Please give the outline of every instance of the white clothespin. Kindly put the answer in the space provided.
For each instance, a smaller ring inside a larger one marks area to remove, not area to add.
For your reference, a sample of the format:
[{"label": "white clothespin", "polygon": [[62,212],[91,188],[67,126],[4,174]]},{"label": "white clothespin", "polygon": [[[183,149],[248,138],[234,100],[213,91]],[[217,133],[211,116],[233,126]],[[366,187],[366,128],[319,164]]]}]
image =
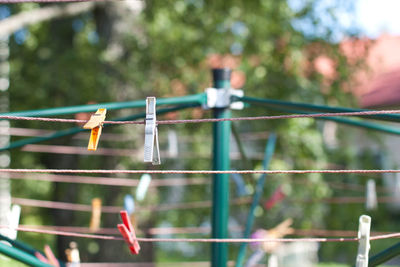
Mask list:
[{"label": "white clothespin", "polygon": [[17,237],[17,230],[14,230],[19,227],[19,222],[21,210],[21,207],[18,205],[13,205],[10,211],[9,216],[9,225],[10,227],[8,237],[11,239],[15,240]]},{"label": "white clothespin", "polygon": [[151,175],[147,174],[143,174],[140,179],[139,183],[136,190],[136,200],[138,201],[142,201],[145,197],[150,184],[152,179]]},{"label": "white clothespin", "polygon": [[168,133],[168,155],[172,158],[176,158],[178,155],[178,138],[176,133],[177,132],[173,130],[169,130]]},{"label": "white clothespin", "polygon": [[146,110],[145,129],[145,133],[144,156],[144,162],[152,162],[153,165],[157,165],[161,164],[160,158],[159,147],[158,136],[158,132],[156,122],[156,97],[147,97],[146,102]]},{"label": "white clothespin", "polygon": [[371,217],[366,215],[362,215],[359,219],[359,228],[358,233],[359,243],[356,261],[356,267],[368,267],[369,254],[370,246],[370,235],[371,221]]},{"label": "white clothespin", "polygon": [[366,201],[365,206],[367,210],[372,210],[376,209],[378,204],[377,201],[377,195],[375,181],[376,180],[370,179],[367,181],[366,190]]}]

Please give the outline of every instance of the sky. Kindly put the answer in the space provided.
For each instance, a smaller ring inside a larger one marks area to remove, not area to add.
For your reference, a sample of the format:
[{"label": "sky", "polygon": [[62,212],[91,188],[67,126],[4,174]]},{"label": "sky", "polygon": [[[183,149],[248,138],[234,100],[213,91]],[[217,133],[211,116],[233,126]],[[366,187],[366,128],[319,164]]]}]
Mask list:
[{"label": "sky", "polygon": [[[307,19],[293,20],[293,26],[297,29],[312,36],[325,36],[327,28],[332,31],[331,41],[339,42],[350,33],[368,37],[374,39],[385,33],[393,35],[400,35],[400,0],[317,0],[314,9],[314,15],[320,18],[321,27],[315,26],[311,20]],[[303,0],[288,0],[291,8],[296,11],[301,10],[307,2]],[[328,11],[330,8],[334,8],[334,13],[338,21],[333,20]]]},{"label": "sky", "polygon": [[355,19],[362,31],[363,35],[374,38],[377,37],[383,33],[386,33],[394,35],[400,35],[400,0],[357,0],[355,8],[356,15]]}]

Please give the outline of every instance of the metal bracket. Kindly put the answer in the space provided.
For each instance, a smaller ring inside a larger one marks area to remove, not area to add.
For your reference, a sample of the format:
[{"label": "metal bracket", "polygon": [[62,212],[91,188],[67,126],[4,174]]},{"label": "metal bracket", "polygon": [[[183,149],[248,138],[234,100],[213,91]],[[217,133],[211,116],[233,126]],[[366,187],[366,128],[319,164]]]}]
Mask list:
[{"label": "metal bracket", "polygon": [[229,107],[231,109],[240,110],[244,108],[244,104],[240,101],[232,102],[232,96],[242,97],[244,95],[243,90],[228,88],[219,89],[215,88],[206,88],[205,91],[207,97],[207,101],[205,105],[203,105],[204,110],[205,109],[216,108],[225,108]]}]

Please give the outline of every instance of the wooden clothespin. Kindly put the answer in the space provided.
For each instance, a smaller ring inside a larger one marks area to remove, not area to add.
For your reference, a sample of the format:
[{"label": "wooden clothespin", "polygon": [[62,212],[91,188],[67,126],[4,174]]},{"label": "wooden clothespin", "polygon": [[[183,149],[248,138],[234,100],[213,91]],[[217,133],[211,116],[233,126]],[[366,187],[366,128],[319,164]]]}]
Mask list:
[{"label": "wooden clothespin", "polygon": [[97,148],[100,136],[102,131],[103,123],[105,119],[106,115],[106,110],[105,108],[101,108],[96,111],[96,113],[91,116],[89,120],[83,127],[85,129],[91,129],[91,132],[89,141],[88,146],[88,150],[95,151]]},{"label": "wooden clothespin", "polygon": [[358,233],[359,243],[356,261],[356,267],[368,267],[369,254],[370,246],[370,235],[371,221],[371,217],[366,215],[362,215],[359,219],[359,228]]},{"label": "wooden clothespin", "polygon": [[156,97],[147,97],[146,102],[146,110],[145,129],[145,133],[144,156],[144,162],[152,162],[153,165],[157,165],[161,164],[160,157],[158,137],[158,133],[156,121]]},{"label": "wooden clothespin", "polygon": [[133,227],[128,214],[127,211],[120,211],[120,215],[123,222],[123,224],[118,224],[117,226],[121,234],[126,242],[129,246],[129,248],[132,254],[138,254],[140,250],[140,246],[137,240],[136,239],[136,235]]},{"label": "wooden clothespin", "polygon": [[44,252],[46,256],[43,255],[39,252],[35,252],[35,256],[41,261],[45,263],[49,264],[56,267],[60,267],[59,261],[57,259],[51,249],[48,245],[45,245],[44,248]]},{"label": "wooden clothespin", "polygon": [[102,202],[100,198],[96,198],[92,199],[92,212],[90,224],[90,230],[91,232],[95,232],[99,230],[101,221],[101,214]]}]

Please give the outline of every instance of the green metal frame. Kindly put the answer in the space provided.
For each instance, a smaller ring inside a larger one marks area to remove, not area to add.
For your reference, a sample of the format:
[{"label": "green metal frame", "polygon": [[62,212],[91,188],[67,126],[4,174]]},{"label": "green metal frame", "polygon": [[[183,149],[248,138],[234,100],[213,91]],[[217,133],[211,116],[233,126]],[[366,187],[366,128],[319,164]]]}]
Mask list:
[{"label": "green metal frame", "polygon": [[388,248],[373,256],[369,258],[369,262],[368,266],[371,267],[377,266],[386,262],[395,257],[400,255],[400,242]]},{"label": "green metal frame", "polygon": [[41,252],[24,243],[17,240],[10,239],[9,237],[5,236],[0,234],[0,240],[1,240],[5,241],[9,243],[14,247],[24,251],[30,254],[34,255],[35,252]]},{"label": "green metal frame", "polygon": [[[318,117],[314,119],[316,119],[334,121],[339,123],[348,125],[356,127],[364,128],[374,130],[391,134],[400,135],[400,128],[382,124],[378,123],[371,122],[359,120],[350,119],[341,117]],[[287,108],[283,107],[273,106],[268,106],[269,109],[286,112],[300,114],[316,114],[315,112],[301,111],[294,109]],[[387,114],[390,115],[394,115],[392,114]]]},{"label": "green metal frame", "polygon": [[[243,238],[248,238],[252,229],[254,222],[254,213],[257,206],[262,196],[263,191],[266,177],[266,174],[262,174],[258,180],[256,186],[255,193],[254,193],[249,213],[247,219],[245,228]],[[262,165],[264,170],[268,170],[269,166],[271,160],[275,150],[276,140],[276,135],[273,133],[271,133],[268,138],[267,144],[266,144],[264,157]],[[246,254],[246,250],[248,243],[241,243],[238,254],[235,266],[238,267],[242,267],[244,259]]]},{"label": "green metal frame", "polygon": [[[0,242],[0,254],[3,254],[15,260],[26,264],[32,266],[42,267],[46,267],[53,266],[39,260],[35,255],[36,252],[43,254],[43,253],[33,248],[26,244],[16,240],[11,239],[3,235],[0,235],[0,240],[6,241],[8,243]],[[65,267],[65,263],[57,259],[61,267]],[[6,244],[9,243],[10,245]]]},{"label": "green metal frame", "polygon": [[52,267],[52,265],[50,265],[41,261],[34,256],[17,248],[8,245],[1,242],[0,243],[0,253],[5,255],[18,261],[26,264],[30,266],[39,267]]},{"label": "green metal frame", "polygon": [[[308,104],[306,103],[292,102],[276,100],[250,97],[242,96],[244,97],[236,97],[236,96],[231,99],[234,101],[241,101],[255,104],[264,105],[270,107],[289,109],[293,109],[299,111],[304,111],[325,112],[329,113],[348,112],[353,112],[372,111],[367,109],[360,109],[340,107],[334,107],[322,105]],[[379,114],[377,115],[372,115],[362,116],[362,117],[371,119],[388,121],[395,122],[400,122],[400,114]]]},{"label": "green metal frame", "polygon": [[[44,253],[20,241],[11,239],[6,236],[0,234],[0,240],[1,240],[5,241],[11,245],[11,247],[6,244],[7,243],[0,242],[0,244],[6,245],[8,247],[0,247],[0,254],[4,254],[18,261],[34,266],[45,266],[43,267],[50,266],[47,264],[42,262],[36,258],[35,254],[36,252],[40,253],[44,255]],[[28,257],[25,261],[21,260],[21,258],[26,257],[24,256],[29,255],[34,257],[34,261],[33,259]],[[64,262],[57,259],[59,263],[60,267],[64,267],[66,266]],[[33,260],[37,265],[32,265],[32,261],[30,260]]]},{"label": "green metal frame", "polygon": [[[227,238],[228,234],[229,202],[229,174],[215,174],[213,179],[212,200],[213,198],[212,215],[212,238]],[[213,129],[213,170],[230,170],[230,145],[231,123],[230,121],[214,122]],[[216,267],[223,267],[227,266],[228,250],[228,243],[211,243],[211,266]],[[230,70],[226,69],[213,69],[214,87],[218,89],[226,88],[230,88]],[[213,112],[214,118],[231,118],[231,111],[227,108],[214,108]]]},{"label": "green metal frame", "polygon": [[[109,110],[114,110],[130,108],[142,108],[146,106],[146,100],[138,100],[136,101],[120,102],[116,102],[97,104],[93,104],[74,106],[43,109],[23,111],[10,112],[6,113],[0,113],[0,115],[13,116],[23,116],[27,117],[38,116],[53,116],[60,115],[73,114],[83,112],[93,112],[100,108],[105,108]],[[205,92],[200,94],[179,97],[167,98],[157,98],[157,106],[167,105],[194,104],[202,105],[202,104],[206,103],[206,96]]]}]

